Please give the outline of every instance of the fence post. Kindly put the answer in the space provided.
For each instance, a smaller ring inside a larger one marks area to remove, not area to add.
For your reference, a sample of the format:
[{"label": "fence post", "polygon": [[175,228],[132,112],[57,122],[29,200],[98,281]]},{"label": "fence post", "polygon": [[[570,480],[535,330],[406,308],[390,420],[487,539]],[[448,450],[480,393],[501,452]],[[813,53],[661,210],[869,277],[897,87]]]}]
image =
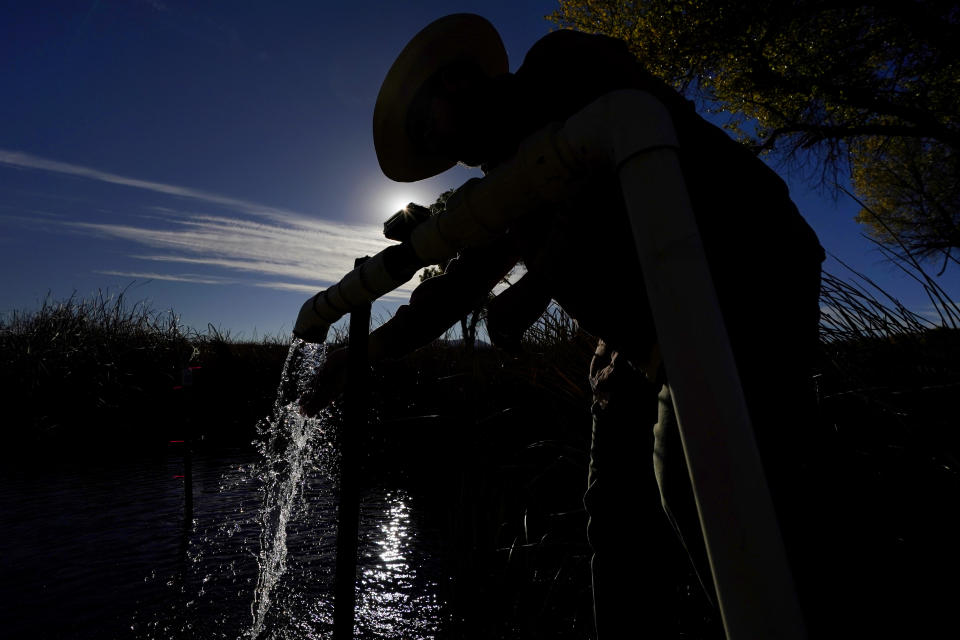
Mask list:
[{"label": "fence post", "polygon": [[[341,457],[334,600],[334,640],[350,640],[353,636],[355,617],[356,577],[356,562],[359,514],[359,465],[361,458],[358,448],[366,429],[368,414],[368,354],[367,347],[371,310],[372,306],[368,303],[353,310],[350,315],[349,343],[350,347],[347,367],[347,383],[344,400],[344,423],[340,439]],[[356,259],[355,269],[369,258]]]}]

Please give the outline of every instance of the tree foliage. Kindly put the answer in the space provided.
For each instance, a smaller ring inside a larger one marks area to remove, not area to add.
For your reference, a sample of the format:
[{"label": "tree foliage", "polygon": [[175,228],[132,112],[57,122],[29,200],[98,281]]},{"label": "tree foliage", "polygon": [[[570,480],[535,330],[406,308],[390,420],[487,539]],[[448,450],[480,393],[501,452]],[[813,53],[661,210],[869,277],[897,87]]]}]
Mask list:
[{"label": "tree foliage", "polygon": [[853,150],[852,185],[870,203],[862,208],[856,219],[867,226],[875,239],[889,245],[902,244],[902,248],[924,257],[943,257],[945,267],[950,260],[957,262],[951,251],[960,246],[960,154],[935,141],[916,138],[895,137],[891,138],[873,137],[859,142]]},{"label": "tree foliage", "polygon": [[560,0],[560,6],[549,18],[561,26],[621,38],[650,71],[713,110],[737,114],[729,127],[758,153],[776,151],[784,158],[798,158],[797,151],[810,151],[818,161],[823,182],[834,184],[839,170],[850,171],[853,186],[866,206],[858,218],[879,241],[894,244],[896,232],[909,250],[928,257],[960,247],[960,170],[960,4],[938,0],[857,1],[843,0]]}]

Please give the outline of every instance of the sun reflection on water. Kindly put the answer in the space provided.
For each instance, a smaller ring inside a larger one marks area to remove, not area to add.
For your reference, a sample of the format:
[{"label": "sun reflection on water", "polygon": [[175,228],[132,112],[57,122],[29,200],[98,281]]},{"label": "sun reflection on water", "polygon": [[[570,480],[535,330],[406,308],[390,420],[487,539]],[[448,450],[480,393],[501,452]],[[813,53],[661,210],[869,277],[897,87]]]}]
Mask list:
[{"label": "sun reflection on water", "polygon": [[402,492],[393,492],[385,494],[383,508],[375,510],[382,519],[376,527],[371,527],[371,536],[362,563],[357,614],[360,624],[370,635],[394,638],[429,638],[435,636],[440,622],[442,608],[437,598],[437,583],[420,572],[412,560],[415,550],[409,497]]}]

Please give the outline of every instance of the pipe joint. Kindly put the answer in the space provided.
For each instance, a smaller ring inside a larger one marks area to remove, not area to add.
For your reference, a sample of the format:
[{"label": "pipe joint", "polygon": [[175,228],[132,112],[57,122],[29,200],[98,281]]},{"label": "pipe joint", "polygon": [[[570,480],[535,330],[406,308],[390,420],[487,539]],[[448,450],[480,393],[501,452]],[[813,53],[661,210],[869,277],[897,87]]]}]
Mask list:
[{"label": "pipe joint", "polygon": [[562,149],[567,164],[589,174],[598,172],[617,171],[632,158],[645,152],[661,148],[679,148],[672,118],[666,106],[651,94],[644,91],[625,89],[609,93],[598,99],[567,120],[558,134],[557,144]]}]

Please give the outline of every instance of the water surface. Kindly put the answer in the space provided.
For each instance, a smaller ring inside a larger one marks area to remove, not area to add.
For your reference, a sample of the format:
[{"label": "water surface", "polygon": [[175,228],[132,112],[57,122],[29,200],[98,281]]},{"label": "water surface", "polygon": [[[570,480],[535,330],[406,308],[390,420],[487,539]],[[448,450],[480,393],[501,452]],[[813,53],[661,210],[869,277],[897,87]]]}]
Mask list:
[{"label": "water surface", "polygon": [[[0,590],[6,638],[238,638],[246,636],[252,624],[251,604],[257,584],[261,529],[262,487],[254,471],[262,461],[256,452],[239,450],[199,453],[194,456],[195,510],[192,525],[184,527],[183,510],[182,457],[174,444],[169,449],[106,463],[80,460],[5,469],[0,476],[0,558]],[[358,637],[432,638],[445,615],[438,593],[442,579],[438,561],[436,532],[417,509],[418,497],[406,489],[381,486],[367,489],[362,496],[359,570]],[[275,585],[261,638],[328,638],[332,622],[332,594],[336,501],[333,481],[319,469],[311,467],[304,476],[302,498],[287,524],[287,568]]]}]

